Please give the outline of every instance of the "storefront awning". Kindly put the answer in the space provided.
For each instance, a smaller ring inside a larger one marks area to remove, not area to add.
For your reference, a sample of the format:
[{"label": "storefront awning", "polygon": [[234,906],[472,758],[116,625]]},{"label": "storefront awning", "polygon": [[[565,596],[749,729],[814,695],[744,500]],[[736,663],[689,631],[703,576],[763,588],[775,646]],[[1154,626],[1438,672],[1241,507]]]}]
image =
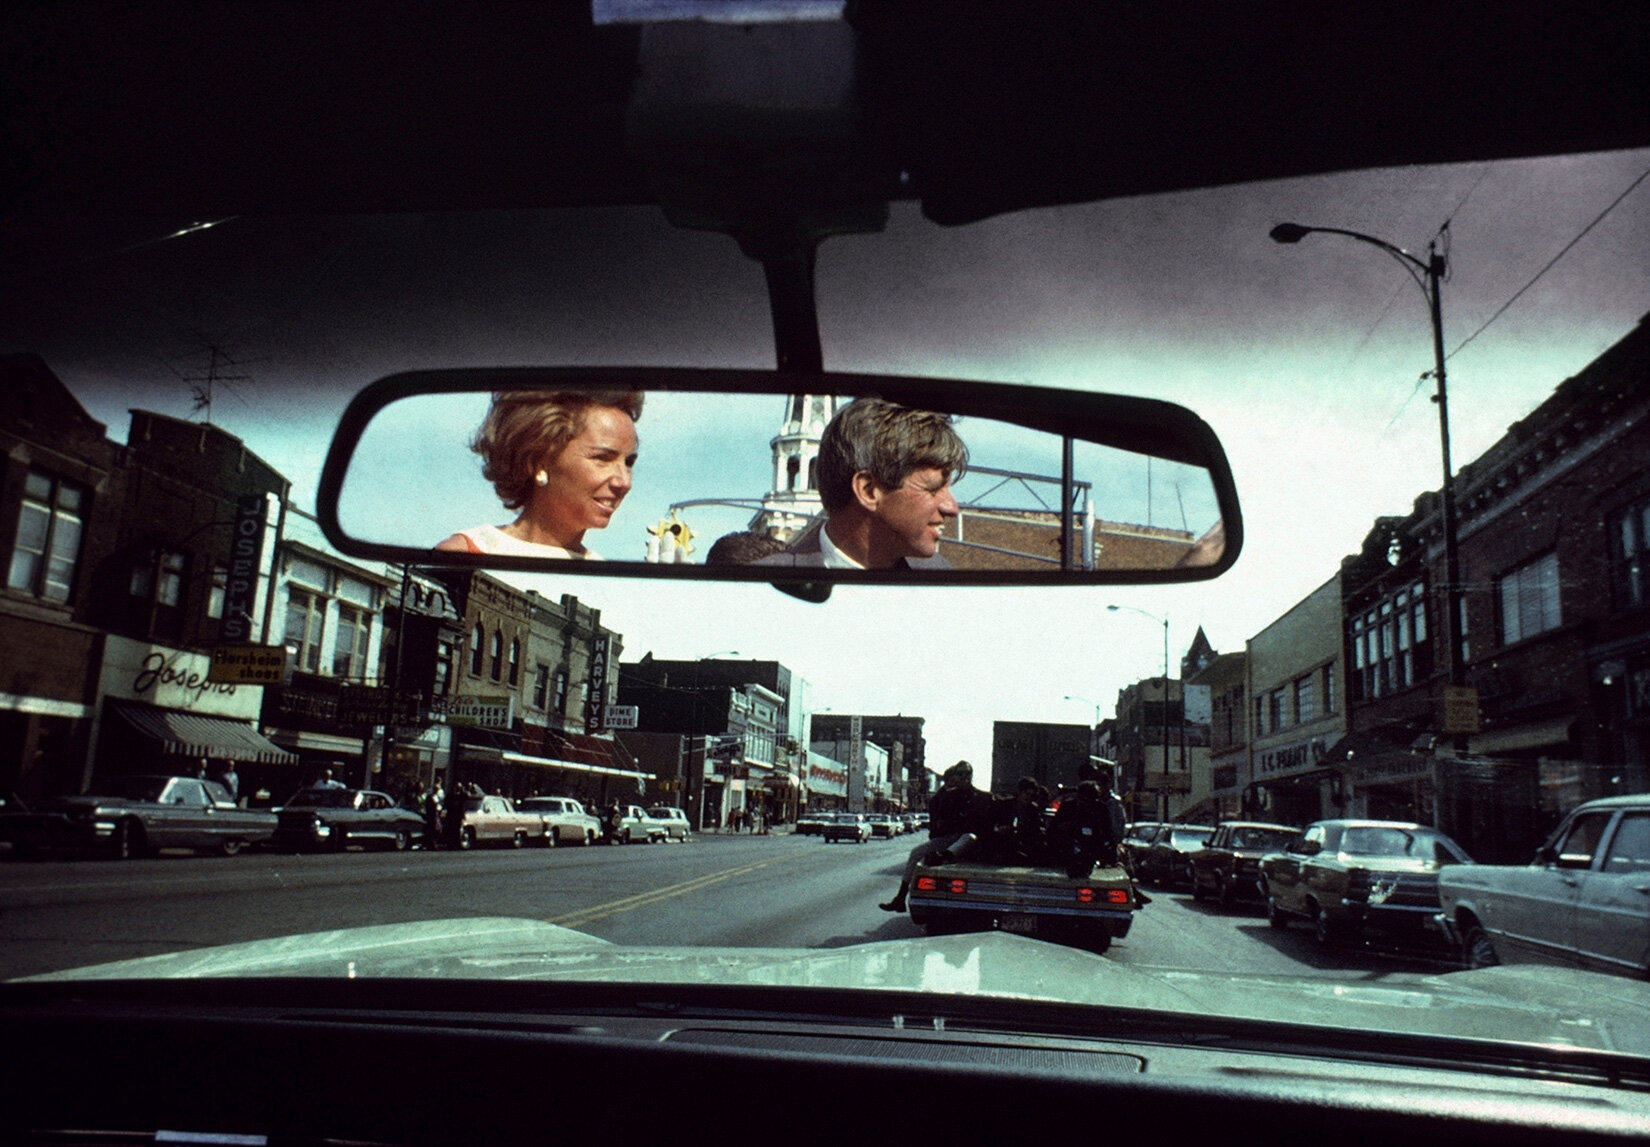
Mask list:
[{"label": "storefront awning", "polygon": [[349,755],[359,755],[365,751],[362,739],[358,737],[353,738],[302,730],[289,731],[278,731],[270,737],[280,747],[298,751],[306,751],[322,753],[339,753]]},{"label": "storefront awning", "polygon": [[299,763],[297,755],[280,748],[248,725],[224,718],[199,715],[110,700],[108,704],[127,722],[140,733],[160,743],[167,754],[222,759],[245,763],[290,765]]},{"label": "storefront awning", "polygon": [[1555,719],[1530,723],[1498,730],[1491,730],[1468,738],[1468,752],[1476,754],[1491,754],[1569,744],[1574,717],[1563,717]]},{"label": "storefront awning", "polygon": [[600,775],[619,776],[645,781],[654,779],[654,774],[604,765],[599,765],[553,758],[537,757],[515,752],[503,752],[502,757],[503,763],[542,767],[547,767]]}]

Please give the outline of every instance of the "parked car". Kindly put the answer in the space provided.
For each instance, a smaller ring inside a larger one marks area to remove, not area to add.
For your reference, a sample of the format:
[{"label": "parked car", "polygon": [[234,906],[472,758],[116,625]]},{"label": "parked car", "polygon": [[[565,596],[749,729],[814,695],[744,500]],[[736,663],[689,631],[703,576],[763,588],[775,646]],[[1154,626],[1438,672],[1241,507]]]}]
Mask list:
[{"label": "parked car", "polygon": [[1262,899],[1264,895],[1260,879],[1260,861],[1266,854],[1282,850],[1301,835],[1297,827],[1264,822],[1230,821],[1218,826],[1207,844],[1191,854],[1193,898],[1200,900],[1211,896],[1224,907],[1239,899]]},{"label": "parked car", "polygon": [[1144,855],[1161,831],[1168,827],[1165,822],[1133,822],[1126,826],[1124,835],[1119,847],[1121,857],[1134,875],[1138,878],[1140,863]]},{"label": "parked car", "polygon": [[1650,975],[1650,796],[1642,794],[1590,801],[1570,812],[1527,866],[1476,865],[1446,868],[1439,876],[1440,925],[1461,950],[1464,962],[1475,968],[1498,964],[1529,963],[1573,966],[1643,978]]},{"label": "parked car", "polygon": [[1318,941],[1325,943],[1369,929],[1414,937],[1437,928],[1439,871],[1446,866],[1472,863],[1471,859],[1452,839],[1433,828],[1408,822],[1336,819],[1315,822],[1307,827],[1299,840],[1261,859],[1261,871],[1267,894],[1268,919],[1274,928],[1284,928],[1293,919],[1312,921]]},{"label": "parked car", "polygon": [[691,834],[690,823],[684,810],[673,806],[655,806],[646,810],[649,816],[664,826],[666,840],[676,840],[685,842]]},{"label": "parked car", "polygon": [[549,846],[551,831],[548,820],[543,814],[518,810],[510,799],[499,795],[468,796],[459,795],[449,799],[448,816],[460,818],[456,830],[458,847],[463,850],[486,845],[503,845],[519,848],[531,843]]},{"label": "parked car", "polygon": [[1190,888],[1193,884],[1193,855],[1203,848],[1214,832],[1213,826],[1172,824],[1163,827],[1140,855],[1136,863],[1135,875],[1142,882],[1171,888],[1180,885]]},{"label": "parked car", "polygon": [[139,775],[111,783],[109,795],[89,795],[52,798],[0,815],[0,840],[11,842],[15,856],[39,850],[99,851],[115,859],[128,859],[162,847],[217,851],[232,857],[246,847],[271,840],[278,824],[275,813],[240,808],[218,782],[190,777]]},{"label": "parked car", "polygon": [[821,834],[825,843],[840,842],[864,843],[871,838],[871,827],[863,814],[841,812],[832,815],[831,819],[824,826]]},{"label": "parked car", "polygon": [[591,845],[601,836],[601,822],[596,816],[588,812],[580,802],[569,797],[541,796],[525,798],[517,803],[517,808],[522,811],[545,817],[550,829],[547,843]]},{"label": "parked car", "polygon": [[282,806],[274,810],[279,820],[275,839],[281,847],[291,850],[326,848],[342,852],[352,844],[377,843],[403,852],[424,836],[425,822],[418,813],[397,806],[387,794],[371,790],[315,787],[301,790]]},{"label": "parked car", "polygon": [[665,825],[640,806],[632,805],[619,805],[608,811],[604,818],[604,840],[610,844],[629,844],[634,842],[657,843],[666,839],[667,830]]}]

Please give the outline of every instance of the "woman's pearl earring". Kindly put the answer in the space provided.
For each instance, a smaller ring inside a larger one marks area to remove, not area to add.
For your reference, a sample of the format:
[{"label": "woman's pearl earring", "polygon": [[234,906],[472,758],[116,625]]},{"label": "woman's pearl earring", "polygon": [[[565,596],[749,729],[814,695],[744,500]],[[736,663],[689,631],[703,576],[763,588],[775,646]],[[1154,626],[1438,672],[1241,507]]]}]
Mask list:
[{"label": "woman's pearl earring", "polygon": [[535,474],[535,483],[542,488],[548,485],[548,475],[546,471],[541,469]]}]

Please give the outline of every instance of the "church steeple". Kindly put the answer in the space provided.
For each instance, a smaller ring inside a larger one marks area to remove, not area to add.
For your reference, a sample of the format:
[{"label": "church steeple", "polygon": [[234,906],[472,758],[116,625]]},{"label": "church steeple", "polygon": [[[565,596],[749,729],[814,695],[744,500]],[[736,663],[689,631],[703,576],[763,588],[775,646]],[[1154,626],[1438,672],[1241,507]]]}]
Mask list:
[{"label": "church steeple", "polygon": [[773,475],[771,488],[763,500],[763,507],[752,519],[749,530],[769,534],[788,543],[816,516],[824,512],[817,485],[817,458],[824,429],[836,412],[838,402],[834,396],[801,394],[788,397],[785,415],[778,433],[771,441]]}]

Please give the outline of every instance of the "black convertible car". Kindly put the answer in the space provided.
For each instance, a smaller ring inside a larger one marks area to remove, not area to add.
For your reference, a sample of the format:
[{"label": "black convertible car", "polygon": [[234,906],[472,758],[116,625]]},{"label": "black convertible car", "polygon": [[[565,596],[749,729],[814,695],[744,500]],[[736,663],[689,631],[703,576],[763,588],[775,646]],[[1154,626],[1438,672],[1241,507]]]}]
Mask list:
[{"label": "black convertible car", "polygon": [[276,832],[277,818],[273,813],[239,808],[224,788],[215,781],[178,776],[134,776],[120,781],[109,795],[68,796],[42,801],[26,809],[0,815],[0,841],[10,842],[16,855],[42,850],[103,851],[116,859],[128,859],[159,848],[184,848],[216,851],[233,856],[247,846],[268,841]]}]

